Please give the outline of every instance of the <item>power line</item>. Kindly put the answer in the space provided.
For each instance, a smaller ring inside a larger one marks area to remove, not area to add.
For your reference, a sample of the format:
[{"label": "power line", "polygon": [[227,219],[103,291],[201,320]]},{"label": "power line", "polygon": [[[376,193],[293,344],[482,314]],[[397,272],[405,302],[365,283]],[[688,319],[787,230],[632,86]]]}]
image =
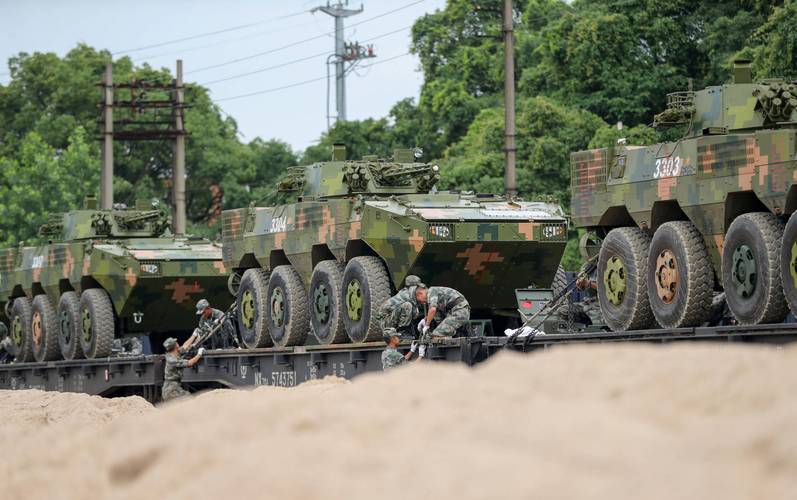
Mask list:
[{"label": "power line", "polygon": [[[327,79],[326,75],[321,77],[302,81],[277,87],[249,93],[217,99],[214,99],[214,102],[228,101],[265,94],[300,86]],[[406,52],[386,59],[383,59],[377,62],[360,66],[363,68],[368,68],[410,55],[410,52]]]},{"label": "power line", "polygon": [[[207,70],[225,66],[252,59],[306,43],[310,41],[326,37],[334,34],[336,32],[332,31],[304,39],[271,49],[250,55],[203,67],[187,72],[192,74]],[[402,6],[353,24],[348,27],[352,28],[366,23],[386,16],[424,2],[426,0],[416,0]]]},{"label": "power line", "polygon": [[163,46],[182,42],[204,37],[211,36],[228,32],[249,28],[255,26],[302,15],[308,12],[308,9],[303,11],[253,22],[209,32],[202,33],[185,37],[134,48],[113,52],[112,55],[120,55]]},{"label": "power line", "polygon": [[[328,50],[308,56],[283,63],[262,68],[210,81],[200,83],[200,85],[206,86],[222,82],[249,76],[277,69],[316,58],[328,55]],[[410,29],[411,25],[375,36],[361,41],[364,43],[379,39]]]}]

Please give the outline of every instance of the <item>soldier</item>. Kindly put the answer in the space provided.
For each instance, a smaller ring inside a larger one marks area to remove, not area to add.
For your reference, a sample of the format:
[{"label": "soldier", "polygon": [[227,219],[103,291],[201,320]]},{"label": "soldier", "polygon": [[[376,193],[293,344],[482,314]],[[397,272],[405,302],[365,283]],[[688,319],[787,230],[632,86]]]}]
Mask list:
[{"label": "soldier", "polygon": [[210,332],[215,325],[224,320],[224,324],[215,337],[211,340],[213,348],[228,348],[234,345],[238,347],[238,341],[229,322],[223,311],[211,307],[209,301],[203,298],[198,301],[196,305],[196,314],[200,316],[198,328],[193,332],[200,336],[204,333]]},{"label": "soldier", "polygon": [[[426,315],[417,326],[421,333],[420,344],[426,344],[434,337],[453,337],[458,331],[469,327],[470,313],[469,303],[461,293],[454,289],[446,287],[428,287],[422,283],[416,287],[415,296],[417,302],[427,307]],[[435,328],[431,329],[432,320],[439,319]]]},{"label": "soldier", "polygon": [[380,309],[379,314],[379,323],[382,329],[393,328],[400,330],[404,329],[410,325],[420,314],[415,306],[413,299],[414,292],[413,288],[422,282],[419,277],[414,275],[408,275],[405,279],[405,286],[383,304]]},{"label": "soldier", "polygon": [[13,348],[13,343],[11,339],[7,328],[5,324],[0,323],[0,363],[5,363],[10,361],[14,359]]},{"label": "soldier", "polygon": [[596,269],[588,276],[582,277],[576,281],[576,288],[584,292],[583,297],[580,303],[580,307],[582,315],[582,319],[588,319],[590,325],[602,325],[603,323],[597,292],[598,284],[595,278]]},{"label": "soldier", "polygon": [[187,367],[192,367],[200,360],[204,353],[204,348],[200,347],[193,358],[186,360],[181,357],[193,344],[199,338],[195,333],[182,346],[178,346],[177,340],[172,337],[166,339],[163,344],[166,351],[164,373],[164,382],[162,390],[162,400],[165,402],[177,398],[189,395],[189,392],[184,389],[181,385],[182,375],[182,370]]},{"label": "soldier", "polygon": [[[394,328],[386,328],[383,332],[383,337],[388,346],[383,352],[381,358],[383,370],[399,366],[409,361],[414,353],[418,350],[418,343],[414,341],[411,345],[410,351],[403,355],[397,351],[397,347],[400,340],[400,333]],[[425,354],[425,346],[421,345],[419,354],[422,358]]]}]

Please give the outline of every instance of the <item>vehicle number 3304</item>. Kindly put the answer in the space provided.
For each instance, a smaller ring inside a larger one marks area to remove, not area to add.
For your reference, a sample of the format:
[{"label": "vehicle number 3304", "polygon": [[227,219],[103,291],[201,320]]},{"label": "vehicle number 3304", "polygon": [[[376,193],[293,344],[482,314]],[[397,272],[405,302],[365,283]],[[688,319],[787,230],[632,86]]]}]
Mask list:
[{"label": "vehicle number 3304", "polygon": [[655,164],[655,169],[653,173],[653,178],[661,178],[679,176],[682,172],[683,159],[679,156],[669,156],[671,157],[657,158]]}]

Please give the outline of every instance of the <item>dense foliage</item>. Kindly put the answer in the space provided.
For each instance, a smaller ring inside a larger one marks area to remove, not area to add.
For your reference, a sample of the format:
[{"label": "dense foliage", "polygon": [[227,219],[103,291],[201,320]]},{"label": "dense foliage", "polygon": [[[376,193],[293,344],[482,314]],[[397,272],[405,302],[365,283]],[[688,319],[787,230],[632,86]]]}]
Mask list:
[{"label": "dense foliage", "polygon": [[[796,1],[730,0],[572,0],[515,0],[518,155],[518,185],[524,197],[554,195],[567,205],[568,153],[575,149],[606,145],[623,136],[633,143],[660,140],[658,133],[646,127],[664,104],[666,93],[686,88],[690,78],[696,88],[728,81],[733,58],[752,58],[755,77],[797,77],[797,5]],[[271,139],[240,143],[234,121],[221,113],[201,87],[192,87],[186,123],[191,133],[187,146],[189,217],[195,231],[210,234],[217,230],[220,201],[228,208],[256,201],[275,201],[272,185],[284,168],[298,161],[309,162],[328,159],[331,143],[343,140],[354,157],[364,154],[388,155],[393,148],[419,146],[425,149],[427,159],[440,161],[446,187],[494,192],[503,190],[503,48],[501,38],[501,0],[449,0],[445,8],[415,21],[411,50],[419,56],[424,79],[419,99],[402,99],[385,118],[339,123],[299,157],[285,144]],[[99,154],[95,140],[98,92],[95,85],[110,54],[81,45],[61,59],[52,54],[21,54],[9,61],[13,79],[0,89],[0,237],[11,243],[31,237],[47,212],[76,205],[84,192],[95,189]],[[136,143],[116,146],[116,198],[129,203],[136,197],[157,197],[167,201],[171,156],[168,144]],[[115,60],[115,79],[122,82],[132,76],[169,79],[167,71],[133,66],[129,59]],[[577,256],[571,247],[566,262],[569,268],[576,265]]]}]

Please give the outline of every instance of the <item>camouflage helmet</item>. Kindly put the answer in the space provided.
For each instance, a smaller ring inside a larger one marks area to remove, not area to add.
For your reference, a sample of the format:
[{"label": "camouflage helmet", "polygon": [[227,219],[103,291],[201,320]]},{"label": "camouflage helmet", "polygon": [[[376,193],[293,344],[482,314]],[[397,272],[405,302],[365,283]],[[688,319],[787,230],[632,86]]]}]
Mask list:
[{"label": "camouflage helmet", "polygon": [[204,310],[211,306],[210,305],[208,301],[208,300],[203,298],[198,301],[196,305],[196,314],[198,315],[202,314]]},{"label": "camouflage helmet", "polygon": [[400,333],[394,328],[390,327],[383,329],[383,338],[385,342],[389,342],[392,337],[396,336],[400,336]]},{"label": "camouflage helmet", "polygon": [[405,287],[411,287],[416,286],[421,283],[421,279],[418,276],[414,275],[407,275],[404,281],[405,285]]},{"label": "camouflage helmet", "polygon": [[175,348],[176,347],[178,343],[176,338],[172,337],[168,337],[163,343],[163,348],[168,352]]}]

